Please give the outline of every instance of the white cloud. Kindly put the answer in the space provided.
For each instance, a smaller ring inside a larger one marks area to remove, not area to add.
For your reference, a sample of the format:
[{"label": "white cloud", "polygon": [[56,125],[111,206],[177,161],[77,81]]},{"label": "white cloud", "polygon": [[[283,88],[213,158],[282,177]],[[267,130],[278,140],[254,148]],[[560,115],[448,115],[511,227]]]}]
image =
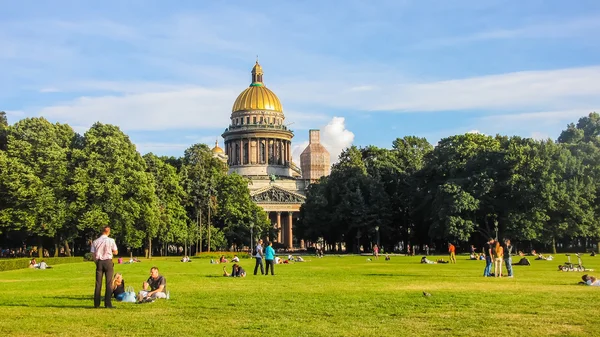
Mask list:
[{"label": "white cloud", "polygon": [[231,107],[233,101],[232,97],[236,97],[237,92],[227,89],[209,89],[198,87],[194,88],[166,91],[94,97],[81,97],[73,101],[40,109],[36,114],[57,121],[73,125],[90,126],[97,121],[120,126],[124,130],[159,130],[205,128],[225,128],[229,123]]},{"label": "white cloud", "polygon": [[546,140],[550,138],[551,138],[547,133],[535,131],[531,133],[530,138],[532,138],[536,140]]},{"label": "white cloud", "polygon": [[474,130],[467,131],[466,133],[471,134],[483,134],[478,130],[474,129]]},{"label": "white cloud", "polygon": [[[322,145],[329,151],[331,163],[337,162],[339,156],[343,150],[352,145],[354,138],[354,133],[347,129],[345,125],[345,118],[341,117],[333,117],[326,125],[320,128],[320,140]],[[304,141],[299,143],[294,144],[292,150],[293,161],[298,164],[300,163],[300,155],[308,145],[309,141]]]},{"label": "white cloud", "polygon": [[294,104],[374,111],[413,112],[475,110],[491,111],[512,110],[571,109],[592,106],[600,106],[600,66],[538,71],[526,71],[466,78],[425,82],[416,82],[405,79],[403,84],[398,84],[398,80],[380,78],[378,73],[372,73],[360,76],[365,82],[376,83],[378,89],[357,91],[338,89],[348,87],[352,88],[354,83],[350,80],[323,78],[318,81],[307,81],[297,80],[283,82],[275,92],[280,92],[287,106]]},{"label": "white cloud", "polygon": [[592,108],[586,109],[561,110],[555,111],[545,111],[507,114],[486,116],[478,119],[485,124],[491,124],[497,127],[510,126],[527,126],[531,124],[540,125],[546,125],[564,124],[575,121],[595,110]]},{"label": "white cloud", "polygon": [[321,129],[321,143],[327,148],[330,153],[332,163],[337,162],[339,156],[343,150],[352,145],[354,138],[354,133],[346,129],[345,122],[345,118],[341,117],[333,117],[327,125]]},{"label": "white cloud", "polygon": [[600,17],[596,16],[582,17],[564,21],[553,20],[549,22],[542,22],[514,28],[506,28],[494,29],[463,36],[445,37],[436,39],[426,40],[413,46],[413,48],[420,49],[427,49],[440,47],[453,46],[482,41],[516,39],[545,39],[570,38],[582,35],[588,35],[590,31],[597,30],[600,26]]}]

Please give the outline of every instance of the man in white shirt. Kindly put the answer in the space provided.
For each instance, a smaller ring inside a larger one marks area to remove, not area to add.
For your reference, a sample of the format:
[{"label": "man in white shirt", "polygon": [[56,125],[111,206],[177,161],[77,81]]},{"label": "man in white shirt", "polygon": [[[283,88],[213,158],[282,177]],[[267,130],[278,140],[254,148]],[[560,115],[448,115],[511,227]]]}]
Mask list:
[{"label": "man in white shirt", "polygon": [[113,269],[114,265],[113,260],[113,255],[118,255],[118,250],[114,239],[108,237],[110,234],[110,226],[104,226],[102,235],[92,243],[91,252],[96,265],[96,279],[94,297],[94,307],[99,308],[101,300],[102,281],[103,275],[105,278],[105,308],[114,308],[111,301],[112,297],[112,288],[111,284],[113,275]]}]

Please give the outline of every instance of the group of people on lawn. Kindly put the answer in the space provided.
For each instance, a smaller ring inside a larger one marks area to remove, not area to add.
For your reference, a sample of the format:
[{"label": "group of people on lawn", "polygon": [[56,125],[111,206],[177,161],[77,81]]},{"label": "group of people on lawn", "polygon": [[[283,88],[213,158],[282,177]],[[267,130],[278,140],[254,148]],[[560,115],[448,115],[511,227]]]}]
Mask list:
[{"label": "group of people on lawn", "polygon": [[[122,275],[118,273],[113,278],[114,270],[113,256],[118,254],[118,249],[114,239],[110,238],[110,227],[105,225],[101,236],[92,243],[91,248],[92,256],[96,266],[96,279],[94,297],[94,307],[99,309],[101,301],[102,281],[105,278],[105,287],[104,306],[107,308],[115,308],[112,304],[113,295],[118,300],[123,299],[126,293],[125,282]],[[158,298],[168,298],[166,286],[166,279],[160,274],[157,267],[152,267],[150,271],[150,276],[147,281],[143,283],[143,289],[138,294],[137,300],[140,302],[151,301]]]}]

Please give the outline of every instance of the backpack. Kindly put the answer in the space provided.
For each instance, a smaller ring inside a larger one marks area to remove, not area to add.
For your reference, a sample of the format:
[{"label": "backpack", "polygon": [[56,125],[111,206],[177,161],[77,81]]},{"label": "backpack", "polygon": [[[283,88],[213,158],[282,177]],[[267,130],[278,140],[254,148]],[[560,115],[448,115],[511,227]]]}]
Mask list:
[{"label": "backpack", "polygon": [[260,254],[259,253],[258,246],[255,246],[253,249],[252,256],[256,256]]}]

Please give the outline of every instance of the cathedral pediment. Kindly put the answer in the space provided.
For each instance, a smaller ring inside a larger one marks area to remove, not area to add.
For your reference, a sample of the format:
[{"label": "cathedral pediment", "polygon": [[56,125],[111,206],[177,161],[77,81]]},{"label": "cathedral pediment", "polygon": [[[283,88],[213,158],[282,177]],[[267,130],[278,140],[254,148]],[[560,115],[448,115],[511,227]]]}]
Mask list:
[{"label": "cathedral pediment", "polygon": [[303,195],[284,189],[280,187],[271,185],[271,186],[255,191],[251,193],[251,198],[253,202],[260,203],[304,203],[306,199]]}]

